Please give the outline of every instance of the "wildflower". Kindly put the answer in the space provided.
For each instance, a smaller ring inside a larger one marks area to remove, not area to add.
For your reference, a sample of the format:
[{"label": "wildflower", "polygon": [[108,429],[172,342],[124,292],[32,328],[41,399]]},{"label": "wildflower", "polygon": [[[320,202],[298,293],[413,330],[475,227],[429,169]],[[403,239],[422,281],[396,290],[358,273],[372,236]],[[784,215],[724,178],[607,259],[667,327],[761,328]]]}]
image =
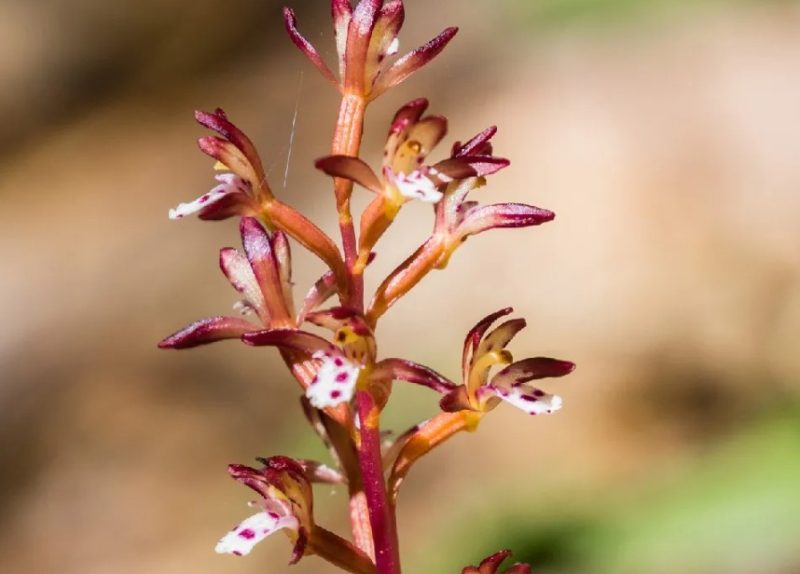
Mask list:
[{"label": "wildflower", "polygon": [[[502,550],[488,557],[481,562],[479,566],[470,566],[466,567],[462,570],[462,574],[499,574],[498,571],[502,562],[512,554],[509,550]],[[527,564],[518,563],[503,571],[503,574],[530,574],[531,570],[531,566]]]},{"label": "wildflower", "polygon": [[[571,362],[542,357],[530,358],[515,362],[506,347],[517,333],[527,325],[524,319],[510,319],[486,334],[487,330],[500,318],[511,313],[512,308],[506,308],[487,316],[472,328],[465,339],[462,357],[462,373],[464,384],[445,395],[440,402],[442,409],[448,412],[467,410],[485,413],[493,409],[503,400],[531,415],[547,414],[560,410],[563,400],[557,395],[549,394],[528,384],[531,380],[553,377],[559,377],[569,374],[576,366]],[[507,366],[490,378],[490,371],[499,364]]]},{"label": "wildflower", "polygon": [[284,8],[284,21],[290,38],[327,80],[343,93],[373,99],[400,83],[426,64],[441,52],[458,31],[454,26],[446,29],[430,41],[391,63],[389,58],[399,52],[398,34],[404,21],[404,8],[402,0],[360,0],[354,8],[348,0],[331,0],[331,5],[339,67],[339,79],[331,70],[314,47],[297,29],[295,12],[290,8]]},{"label": "wildflower", "polygon": [[[491,141],[498,129],[491,126],[463,144],[458,142],[453,145],[450,158],[432,167],[451,179],[437,188],[442,195],[435,205],[435,221],[432,233],[419,248],[393,271],[378,288],[368,310],[368,317],[373,323],[393,304],[419,282],[431,270],[444,268],[457,248],[470,237],[491,229],[526,227],[540,224],[553,220],[556,214],[548,210],[521,203],[502,203],[482,205],[475,201],[467,201],[468,194],[486,185],[486,177],[509,165],[508,160],[494,156]],[[362,216],[362,251],[370,249],[392,221],[395,212],[390,208],[391,202],[374,200]],[[426,123],[415,121],[416,113],[413,101],[399,112],[394,125],[403,125],[397,118],[404,118],[412,123]],[[357,175],[368,183],[369,177],[363,167],[349,169],[351,176]],[[415,139],[407,138],[406,143],[416,150]],[[423,135],[434,131],[427,125]],[[407,152],[399,155],[404,161],[409,156]],[[355,167],[355,163],[348,160],[349,165]],[[395,148],[387,145],[387,151]]]},{"label": "wildflower", "polygon": [[445,187],[469,178],[484,177],[496,172],[509,165],[509,160],[492,156],[484,147],[474,146],[475,154],[460,153],[431,165],[424,164],[427,157],[447,133],[447,119],[442,116],[423,116],[429,102],[422,98],[412,101],[400,108],[392,121],[384,150],[382,167],[380,179],[362,159],[341,155],[327,156],[317,161],[316,166],[329,175],[348,179],[355,182],[377,195],[365,211],[361,221],[360,251],[363,256],[369,252],[394,219],[403,203],[414,199],[429,203],[436,204],[443,198]]},{"label": "wildflower", "polygon": [[220,252],[220,268],[232,285],[244,298],[235,307],[245,314],[255,314],[261,323],[259,326],[241,317],[219,316],[203,319],[192,324],[161,341],[158,347],[180,349],[193,347],[225,339],[238,339],[245,333],[258,331],[265,327],[294,325],[290,274],[291,256],[287,237],[281,232],[267,233],[256,219],[246,217],[241,219],[240,228],[244,253],[234,248],[223,248]]},{"label": "wildflower", "polygon": [[349,402],[352,398],[362,373],[374,364],[375,354],[375,342],[372,332],[360,316],[354,312],[343,308],[335,308],[330,310],[308,313],[306,320],[323,327],[331,329],[334,333],[334,343],[312,333],[297,329],[271,329],[243,334],[244,342],[256,346],[276,346],[282,349],[302,353],[314,360],[317,368],[315,376],[305,389],[306,397],[314,408],[322,409]]},{"label": "wildflower", "polygon": [[215,548],[217,553],[228,553],[240,556],[248,555],[256,544],[275,532],[284,529],[294,545],[291,563],[295,563],[305,554],[309,538],[314,528],[312,514],[313,498],[311,485],[301,464],[292,458],[276,456],[268,459],[262,459],[264,466],[261,470],[242,465],[230,465],[228,471],[234,479],[244,484],[259,494],[261,499],[250,504],[260,511],[247,518],[220,539]]},{"label": "wildflower", "polygon": [[222,109],[218,108],[212,113],[195,111],[195,119],[202,125],[218,133],[218,136],[203,136],[197,142],[202,151],[217,161],[215,169],[226,172],[214,176],[219,184],[193,201],[180,204],[169,212],[170,219],[179,219],[192,214],[197,214],[201,219],[212,220],[225,219],[234,216],[253,216],[259,213],[261,203],[272,198],[272,193],[268,185],[260,158],[252,142],[240,129],[230,122]]},{"label": "wildflower", "polygon": [[223,110],[219,108],[212,113],[195,112],[195,118],[202,125],[214,131],[219,135],[202,137],[197,141],[201,151],[218,161],[214,168],[225,172],[214,176],[219,184],[193,201],[180,204],[169,212],[170,219],[180,219],[193,214],[204,220],[221,220],[236,216],[258,218],[271,230],[276,229],[281,230],[322,259],[334,273],[339,286],[344,290],[346,283],[344,265],[338,249],[332,240],[307,218],[275,197],[269,186],[261,160],[252,142],[240,129],[230,122]]}]

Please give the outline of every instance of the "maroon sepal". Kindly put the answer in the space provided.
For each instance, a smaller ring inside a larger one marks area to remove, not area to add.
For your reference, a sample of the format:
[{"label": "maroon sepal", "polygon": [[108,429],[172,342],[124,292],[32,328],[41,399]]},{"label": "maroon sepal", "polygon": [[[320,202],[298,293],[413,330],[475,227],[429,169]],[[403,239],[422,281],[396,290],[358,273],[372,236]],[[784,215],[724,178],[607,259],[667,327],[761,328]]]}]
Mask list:
[{"label": "maroon sepal", "polygon": [[456,384],[451,381],[431,368],[407,360],[396,358],[389,358],[381,361],[375,365],[374,370],[375,376],[382,378],[384,377],[393,380],[399,380],[421,385],[426,386],[440,393],[447,393],[456,388]]},{"label": "maroon sepal", "polygon": [[501,382],[511,385],[522,383],[538,379],[556,377],[562,377],[572,372],[576,366],[573,362],[544,357],[534,357],[525,359],[511,364],[497,373],[492,381],[501,384]]},{"label": "maroon sepal", "polygon": [[316,49],[298,30],[295,13],[291,8],[285,7],[283,10],[284,23],[288,34],[293,42],[304,54],[325,78],[334,85],[338,87],[339,82],[336,77],[324,61]]},{"label": "maroon sepal", "polygon": [[382,193],[383,185],[371,168],[362,160],[358,158],[342,155],[333,155],[318,159],[315,163],[316,168],[331,176],[349,179],[369,190],[379,194]]},{"label": "maroon sepal", "polygon": [[288,565],[294,565],[304,556],[308,542],[308,534],[305,527],[301,525],[298,529],[297,534],[297,539],[293,548],[291,558]]},{"label": "maroon sepal", "polygon": [[158,347],[162,349],[186,349],[215,342],[220,340],[240,338],[243,334],[254,331],[257,327],[253,324],[241,318],[222,316],[217,316],[197,321],[159,342]]},{"label": "maroon sepal", "polygon": [[512,203],[501,203],[492,205],[475,207],[464,214],[464,218],[455,230],[455,235],[461,239],[495,228],[513,228],[537,225],[553,220],[556,215],[551,211],[524,204]]},{"label": "maroon sepal", "polygon": [[197,217],[203,220],[210,221],[221,221],[236,216],[250,217],[256,215],[258,208],[257,204],[247,195],[243,193],[231,193],[205,207],[197,213]]},{"label": "maroon sepal", "polygon": [[433,166],[436,170],[454,180],[458,180],[465,179],[469,177],[479,177],[491,175],[501,170],[510,165],[510,161],[506,159],[489,156],[463,156],[452,158],[439,162]]},{"label": "maroon sepal", "polygon": [[201,111],[195,111],[195,118],[201,125],[218,133],[240,150],[254,168],[261,172],[260,160],[255,147],[252,142],[241,130],[228,120],[227,116],[221,108],[217,108],[213,113],[209,113]]},{"label": "maroon sepal", "polygon": [[446,29],[434,38],[411,52],[400,58],[379,77],[370,95],[373,99],[389,89],[399,84],[438,55],[458,32],[458,28],[452,27]]},{"label": "maroon sepal", "polygon": [[333,345],[323,338],[309,332],[293,329],[274,329],[272,330],[264,330],[246,333],[242,336],[242,340],[246,343],[253,346],[272,346],[304,352],[310,355],[317,351],[328,351],[334,349]]},{"label": "maroon sepal", "polygon": [[474,137],[464,144],[460,142],[456,142],[453,146],[451,157],[461,157],[474,155],[485,156],[491,156],[492,152],[492,146],[490,141],[497,132],[497,126],[491,126]]}]

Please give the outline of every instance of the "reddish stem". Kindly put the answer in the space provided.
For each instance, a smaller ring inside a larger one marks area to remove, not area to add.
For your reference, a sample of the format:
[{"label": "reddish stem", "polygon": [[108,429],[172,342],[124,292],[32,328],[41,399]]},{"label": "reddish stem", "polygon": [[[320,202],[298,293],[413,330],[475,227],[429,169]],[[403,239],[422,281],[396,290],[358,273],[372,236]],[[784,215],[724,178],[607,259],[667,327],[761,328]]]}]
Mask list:
[{"label": "reddish stem", "polygon": [[357,411],[360,424],[359,432],[358,455],[365,495],[367,500],[378,574],[400,574],[400,560],[394,509],[387,498],[380,444],[379,412],[371,395],[365,391],[358,391],[356,398]]}]

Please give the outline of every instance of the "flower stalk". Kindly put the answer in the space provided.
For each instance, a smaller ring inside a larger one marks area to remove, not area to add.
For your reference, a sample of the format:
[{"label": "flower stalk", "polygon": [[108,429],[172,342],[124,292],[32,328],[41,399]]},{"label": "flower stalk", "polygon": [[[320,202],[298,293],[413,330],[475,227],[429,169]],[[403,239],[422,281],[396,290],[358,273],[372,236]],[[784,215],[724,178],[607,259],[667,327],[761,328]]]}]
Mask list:
[{"label": "flower stalk", "polygon": [[[171,220],[193,215],[205,220],[239,219],[242,248],[225,247],[219,253],[219,267],[238,295],[233,313],[198,320],[161,341],[159,348],[186,349],[226,340],[238,340],[252,347],[275,347],[300,388],[303,415],[328,449],[331,463],[280,456],[256,459],[261,466],[231,465],[228,473],[259,496],[250,506],[257,511],[220,538],[215,551],[244,557],[271,534],[283,532],[292,545],[290,564],[314,555],[352,574],[402,574],[396,509],[400,487],[417,461],[462,431],[475,431],[483,417],[505,402],[530,415],[550,414],[562,408],[562,398],[531,385],[531,381],[565,376],[574,364],[541,356],[515,360],[507,347],[526,322],[520,318],[501,320],[512,312],[508,307],[484,317],[468,332],[463,344],[460,374],[453,379],[406,358],[381,357],[375,329],[383,316],[433,270],[441,270],[468,238],[494,229],[531,227],[553,220],[554,213],[530,205],[510,203],[483,204],[469,197],[488,184],[488,177],[510,165],[509,160],[494,155],[492,140],[498,130],[493,125],[463,143],[458,141],[438,160],[429,160],[449,131],[447,117],[427,114],[428,100],[417,98],[399,108],[389,127],[380,167],[374,169],[360,157],[367,105],[434,59],[458,32],[452,27],[405,55],[396,58],[405,11],[403,0],[330,0],[339,73],[330,68],[318,51],[300,32],[294,10],[285,8],[284,19],[288,36],[325,79],[342,95],[328,156],[319,158],[314,166],[331,179],[342,244],[338,244],[302,213],[282,201],[270,187],[255,145],[221,110],[195,113],[198,123],[215,133],[199,138],[200,149],[216,161],[213,189],[169,211]],[[367,307],[364,277],[387,232],[409,201],[420,201],[432,207],[432,230],[417,249],[380,282]],[[380,418],[397,382],[422,385],[436,396],[441,412],[388,442]],[[347,485],[352,542],[318,524],[313,505],[313,485]],[[316,255],[328,267],[301,301],[295,301],[290,242]],[[462,570],[462,574],[497,574],[509,551],[500,551]],[[350,197],[365,190],[373,198],[356,223]],[[530,566],[516,563],[503,574],[529,574]]]}]

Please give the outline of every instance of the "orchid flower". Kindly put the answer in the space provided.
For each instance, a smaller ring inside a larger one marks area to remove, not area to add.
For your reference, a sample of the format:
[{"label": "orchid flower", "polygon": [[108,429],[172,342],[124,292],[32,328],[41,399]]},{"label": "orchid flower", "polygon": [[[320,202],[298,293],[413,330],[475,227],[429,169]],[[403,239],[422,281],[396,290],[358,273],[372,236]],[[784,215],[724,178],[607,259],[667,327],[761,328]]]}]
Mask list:
[{"label": "orchid flower", "polygon": [[431,165],[424,164],[427,157],[447,133],[447,119],[442,116],[422,116],[429,105],[427,99],[421,98],[407,103],[394,116],[384,149],[380,179],[362,159],[341,155],[328,156],[318,160],[315,165],[328,175],[349,179],[377,195],[362,215],[360,249],[362,256],[369,252],[394,219],[402,205],[412,199],[435,204],[443,198],[445,187],[464,180],[487,176],[509,166],[509,160],[494,157],[483,148],[474,147],[475,154],[460,153]]},{"label": "orchid flower", "polygon": [[315,312],[308,314],[306,320],[323,327],[331,329],[334,333],[333,343],[315,334],[297,329],[271,329],[246,333],[242,337],[245,343],[255,346],[275,346],[284,349],[303,353],[315,361],[317,367],[316,374],[305,390],[306,397],[314,408],[322,409],[349,402],[352,398],[362,373],[374,363],[375,353],[375,343],[373,334],[364,321],[354,312],[341,308]]},{"label": "orchid flower", "polygon": [[292,40],[324,77],[344,94],[350,94],[373,99],[400,83],[426,64],[442,51],[457,32],[457,28],[448,28],[425,44],[392,62],[390,58],[399,52],[399,32],[405,18],[403,0],[360,0],[354,8],[348,0],[332,0],[331,4],[336,46],[338,54],[339,79],[330,69],[317,50],[298,30],[294,11],[288,7],[284,9],[284,19],[287,31]]},{"label": "orchid flower", "polygon": [[223,172],[214,177],[219,183],[209,191],[191,202],[181,204],[169,211],[169,219],[180,219],[193,214],[204,220],[223,220],[234,216],[259,218],[270,230],[277,229],[283,231],[325,262],[333,272],[340,286],[345,285],[345,273],[341,256],[338,249],[331,239],[307,218],[275,197],[269,186],[260,157],[251,140],[229,120],[224,111],[219,108],[212,113],[195,112],[195,118],[203,126],[216,132],[218,136],[203,136],[197,142],[202,151],[216,160],[215,169]]},{"label": "orchid flower", "polygon": [[[513,312],[512,308],[506,308],[485,317],[470,330],[464,342],[462,357],[462,373],[464,384],[445,395],[440,404],[443,410],[449,412],[469,410],[481,413],[488,412],[504,401],[532,415],[553,413],[562,407],[562,398],[527,384],[531,380],[568,375],[576,367],[572,362],[542,357],[530,358],[515,362],[506,347],[517,333],[527,325],[524,319],[514,319],[508,320],[487,333],[488,329],[500,318]],[[491,368],[502,365],[503,369],[490,377]]]},{"label": "orchid flower", "polygon": [[228,471],[234,479],[244,484],[260,495],[261,499],[250,504],[260,511],[246,519],[221,538],[216,547],[216,553],[228,553],[240,556],[248,555],[254,546],[271,534],[284,529],[294,544],[292,563],[296,562],[304,555],[309,536],[313,528],[312,508],[313,498],[311,486],[300,463],[287,457],[276,456],[263,460],[265,467],[259,470],[243,465],[230,465]]},{"label": "orchid flower", "polygon": [[240,129],[230,122],[222,109],[218,108],[212,114],[196,110],[195,118],[201,125],[216,132],[219,136],[203,136],[197,142],[202,151],[217,161],[215,169],[223,172],[214,177],[220,183],[193,201],[180,204],[169,212],[170,219],[180,219],[196,213],[201,219],[212,220],[226,219],[233,216],[253,216],[259,213],[261,203],[272,199],[272,193],[268,185],[261,160],[252,142]]},{"label": "orchid flower", "polygon": [[[391,306],[433,269],[446,267],[452,255],[469,237],[491,229],[527,227],[541,224],[553,220],[556,214],[548,210],[521,203],[502,203],[481,205],[474,201],[467,201],[467,194],[486,185],[486,177],[508,166],[508,160],[494,157],[491,141],[498,129],[491,126],[463,144],[459,142],[454,144],[450,158],[433,166],[438,171],[448,174],[451,180],[438,188],[441,196],[434,206],[435,214],[434,228],[427,240],[383,281],[370,304],[368,318],[373,324]],[[370,249],[390,224],[396,212],[386,208],[386,202],[375,200],[366,210],[362,219],[362,250]],[[363,168],[350,170],[351,176],[357,175],[368,182],[369,178]],[[356,164],[347,157],[347,164],[354,168]],[[404,115],[402,109],[398,116]]]},{"label": "orchid flower", "polygon": [[222,248],[219,259],[220,268],[236,291],[244,297],[234,306],[243,314],[253,314],[259,319],[261,327],[241,317],[217,316],[197,321],[161,341],[158,347],[178,349],[190,348],[224,339],[238,339],[245,333],[258,331],[266,327],[276,326],[285,327],[293,325],[293,307],[291,287],[291,254],[286,236],[278,231],[270,234],[253,218],[246,217],[241,219],[240,228],[244,253],[234,248]]}]

